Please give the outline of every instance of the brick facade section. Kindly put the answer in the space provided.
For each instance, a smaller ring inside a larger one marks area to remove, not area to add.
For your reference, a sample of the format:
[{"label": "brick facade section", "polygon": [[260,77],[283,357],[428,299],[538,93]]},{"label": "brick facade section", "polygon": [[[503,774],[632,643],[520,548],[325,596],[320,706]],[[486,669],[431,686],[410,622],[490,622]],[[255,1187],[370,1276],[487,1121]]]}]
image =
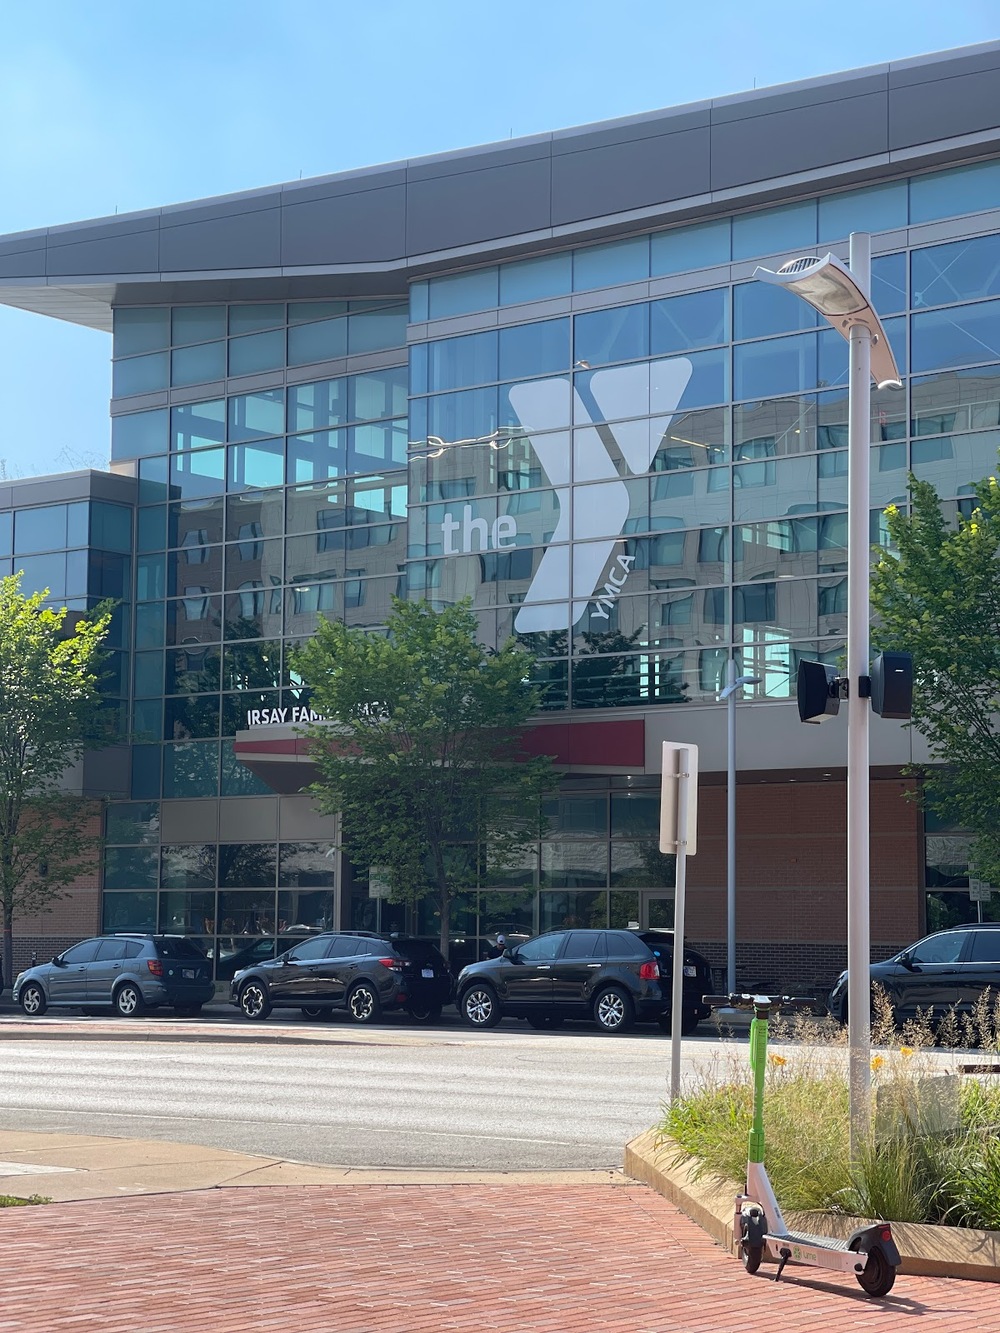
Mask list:
[{"label": "brick facade section", "polygon": [[91,816],[85,828],[87,835],[94,837],[94,850],[89,869],[74,880],[51,905],[50,910],[22,916],[15,915],[13,926],[13,957],[15,973],[30,964],[33,956],[39,961],[45,961],[80,940],[100,932],[100,840],[102,836],[102,809],[94,803]]}]

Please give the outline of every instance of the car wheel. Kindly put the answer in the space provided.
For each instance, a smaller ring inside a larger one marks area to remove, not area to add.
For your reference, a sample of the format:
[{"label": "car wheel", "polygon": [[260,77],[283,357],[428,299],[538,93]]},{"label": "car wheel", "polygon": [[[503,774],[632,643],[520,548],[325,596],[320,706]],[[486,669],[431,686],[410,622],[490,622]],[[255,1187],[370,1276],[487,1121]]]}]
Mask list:
[{"label": "car wheel", "polygon": [[315,1019],[323,1017],[328,1011],[323,1006],[305,1006],[300,1009],[303,1016],[310,1019]]},{"label": "car wheel", "polygon": [[464,1021],[474,1028],[493,1028],[501,1021],[502,1011],[497,995],[490,986],[482,984],[473,984],[462,995],[459,1007]]},{"label": "car wheel", "polygon": [[115,993],[113,1000],[114,1009],[120,1017],[137,1017],[142,1013],[144,1006],[141,993],[137,985],[131,982],[124,982]]},{"label": "car wheel", "polygon": [[261,982],[252,980],[243,984],[239,992],[238,1000],[241,1011],[246,1018],[256,1021],[265,1020],[270,1014],[272,1007],[265,988]]},{"label": "car wheel", "polygon": [[40,986],[34,983],[30,983],[22,989],[20,997],[20,1004],[23,1011],[29,1018],[43,1015],[47,1008],[47,1000]]},{"label": "car wheel", "polygon": [[420,1024],[429,1024],[437,1022],[441,1018],[442,1008],[441,1004],[424,1001],[412,1000],[408,1006],[408,1013],[413,1021]]},{"label": "car wheel", "polygon": [[562,1026],[563,1020],[562,1016],[544,1015],[535,1015],[527,1018],[528,1025],[536,1030],[553,1030]]},{"label": "car wheel", "polygon": [[601,1030],[610,1034],[617,1034],[628,1030],[634,1022],[634,1007],[630,996],[619,986],[610,986],[599,993],[594,1002],[594,1018]]},{"label": "car wheel", "polygon": [[201,1014],[202,1004],[184,1004],[174,1006],[174,1013],[177,1018],[192,1018],[197,1017]]},{"label": "car wheel", "polygon": [[347,998],[347,1009],[350,1016],[353,1021],[360,1024],[372,1023],[378,1020],[381,1014],[381,1003],[375,987],[367,981],[363,981],[356,984],[349,992]]}]

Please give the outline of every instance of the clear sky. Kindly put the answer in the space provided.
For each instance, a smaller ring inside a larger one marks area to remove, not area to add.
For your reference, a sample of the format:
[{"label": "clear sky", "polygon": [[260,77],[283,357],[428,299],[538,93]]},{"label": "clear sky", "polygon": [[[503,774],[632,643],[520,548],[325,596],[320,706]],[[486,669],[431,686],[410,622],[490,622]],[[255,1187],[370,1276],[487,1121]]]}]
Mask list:
[{"label": "clear sky", "polygon": [[[998,0],[845,0],[821,6],[789,0],[603,0],[235,0],[6,0],[0,49],[0,234],[141,209],[556,129],[994,39],[1000,36]],[[0,306],[0,457],[14,476],[105,464],[109,446],[110,336]]]}]

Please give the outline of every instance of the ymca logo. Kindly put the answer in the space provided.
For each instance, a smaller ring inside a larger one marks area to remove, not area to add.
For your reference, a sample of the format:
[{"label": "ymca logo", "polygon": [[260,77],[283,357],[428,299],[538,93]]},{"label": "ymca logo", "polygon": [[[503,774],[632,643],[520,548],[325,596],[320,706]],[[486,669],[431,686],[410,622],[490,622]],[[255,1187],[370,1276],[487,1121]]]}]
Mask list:
[{"label": "ymca logo", "polygon": [[[514,385],[509,399],[555,492],[559,510],[558,522],[514,621],[514,628],[521,633],[568,630],[579,621],[594,597],[593,617],[607,620],[635,559],[619,553],[601,586],[603,574],[629,520],[629,490],[617,470],[610,451],[618,450],[632,475],[645,474],[692,375],[692,363],[684,357],[597,370],[589,380],[589,394],[597,409],[597,422],[576,386],[572,387],[576,443],[565,425],[567,378],[555,377]],[[476,537],[480,550],[513,548],[518,530],[513,516],[500,516],[489,529],[485,519],[473,517],[472,506],[465,505],[461,522],[448,512],[442,520],[442,552],[447,556],[473,551]],[[571,451],[575,448],[576,463],[571,480]],[[651,429],[650,412],[658,418],[658,429]]]}]

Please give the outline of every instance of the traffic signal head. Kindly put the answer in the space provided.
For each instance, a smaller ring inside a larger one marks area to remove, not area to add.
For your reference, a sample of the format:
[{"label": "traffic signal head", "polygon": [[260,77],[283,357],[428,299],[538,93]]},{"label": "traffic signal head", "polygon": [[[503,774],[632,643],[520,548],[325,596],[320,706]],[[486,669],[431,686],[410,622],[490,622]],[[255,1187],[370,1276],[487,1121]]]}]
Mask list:
[{"label": "traffic signal head", "polygon": [[909,653],[895,652],[882,652],[874,659],[871,669],[871,705],[874,712],[884,718],[907,720],[911,719],[913,684],[912,657]]},{"label": "traffic signal head", "polygon": [[839,708],[839,685],[836,669],[821,662],[800,660],[798,667],[796,692],[799,715],[802,722],[819,723],[837,715]]}]

